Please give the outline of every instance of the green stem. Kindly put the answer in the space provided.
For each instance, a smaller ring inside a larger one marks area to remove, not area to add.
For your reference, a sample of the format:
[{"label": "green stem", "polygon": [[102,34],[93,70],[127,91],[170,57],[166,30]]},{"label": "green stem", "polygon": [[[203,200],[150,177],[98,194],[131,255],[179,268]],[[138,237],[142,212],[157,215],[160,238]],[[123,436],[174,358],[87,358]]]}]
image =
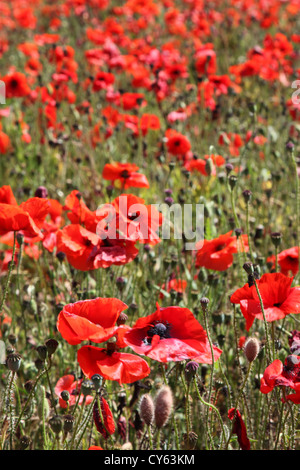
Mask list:
[{"label": "green stem", "polygon": [[7,277],[6,284],[4,289],[4,293],[1,301],[0,308],[0,314],[2,311],[2,309],[4,305],[8,291],[11,275],[14,265],[14,261],[16,249],[17,232],[15,230],[14,235],[13,248],[12,257]]}]

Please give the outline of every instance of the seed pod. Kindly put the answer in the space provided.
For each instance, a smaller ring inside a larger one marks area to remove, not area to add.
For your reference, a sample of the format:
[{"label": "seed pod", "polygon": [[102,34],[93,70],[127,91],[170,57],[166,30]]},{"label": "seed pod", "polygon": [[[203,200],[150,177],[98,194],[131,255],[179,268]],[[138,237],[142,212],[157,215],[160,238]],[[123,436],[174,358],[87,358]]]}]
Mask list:
[{"label": "seed pod", "polygon": [[64,425],[63,429],[65,433],[66,432],[69,433],[73,431],[73,430],[75,419],[76,418],[72,415],[69,414],[64,416]]},{"label": "seed pod", "polygon": [[155,424],[159,429],[166,425],[169,419],[172,412],[173,406],[173,397],[172,392],[169,386],[163,386],[158,392],[156,397],[155,406]]},{"label": "seed pod", "polygon": [[144,394],[140,402],[140,414],[141,418],[145,423],[147,426],[151,426],[153,422],[154,418],[155,408],[154,403],[151,396],[148,394]]},{"label": "seed pod", "polygon": [[15,352],[13,352],[8,355],[6,359],[6,363],[9,370],[13,372],[18,372],[19,369],[21,364],[21,355]]}]

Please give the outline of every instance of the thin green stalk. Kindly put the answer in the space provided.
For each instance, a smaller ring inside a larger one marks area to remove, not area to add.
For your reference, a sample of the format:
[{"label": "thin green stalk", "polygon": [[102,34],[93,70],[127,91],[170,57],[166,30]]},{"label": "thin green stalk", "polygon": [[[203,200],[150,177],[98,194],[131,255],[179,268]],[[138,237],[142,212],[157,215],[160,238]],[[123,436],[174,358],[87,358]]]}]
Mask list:
[{"label": "thin green stalk", "polygon": [[248,369],[245,377],[243,382],[239,393],[235,403],[235,408],[234,406],[235,412],[234,417],[232,421],[232,425],[230,435],[227,441],[225,448],[225,450],[227,450],[232,436],[235,422],[237,410],[238,408],[240,399],[243,393],[243,391],[250,375],[252,367],[253,362],[250,362],[248,366]]},{"label": "thin green stalk", "polygon": [[221,440],[220,449],[222,446],[222,442],[225,442],[226,440],[226,436],[224,424],[218,409],[212,404],[205,401],[202,397],[199,391],[197,383],[196,377],[193,378],[196,390],[198,397],[202,404],[209,408],[211,408],[216,414],[218,418],[219,422],[221,426],[223,439]]},{"label": "thin green stalk", "polygon": [[272,361],[272,356],[270,344],[269,331],[268,325],[265,314],[264,307],[262,299],[257,283],[256,279],[254,277],[254,283],[258,297],[259,297],[260,305],[263,317],[264,324],[266,336],[267,356],[268,354],[267,360],[269,365]]},{"label": "thin green stalk", "polygon": [[15,230],[14,235],[13,246],[12,259],[10,263],[10,265],[6,281],[6,283],[0,306],[0,313],[1,313],[6,299],[7,293],[8,295],[8,290],[11,276],[14,265],[14,261],[16,249],[17,233]]}]

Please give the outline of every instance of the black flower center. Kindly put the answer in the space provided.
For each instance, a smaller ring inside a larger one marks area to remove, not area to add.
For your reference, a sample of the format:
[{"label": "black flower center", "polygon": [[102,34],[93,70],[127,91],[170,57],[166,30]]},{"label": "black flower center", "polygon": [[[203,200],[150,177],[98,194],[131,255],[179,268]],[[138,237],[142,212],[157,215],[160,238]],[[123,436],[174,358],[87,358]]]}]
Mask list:
[{"label": "black flower center", "polygon": [[125,179],[129,178],[130,174],[129,174],[128,170],[125,170],[121,172],[121,177]]},{"label": "black flower center", "polygon": [[162,339],[171,338],[170,332],[171,326],[168,322],[161,322],[157,321],[157,322],[150,326],[149,330],[147,332],[147,336],[144,341],[146,343],[151,345],[152,339],[155,335],[157,335]]}]

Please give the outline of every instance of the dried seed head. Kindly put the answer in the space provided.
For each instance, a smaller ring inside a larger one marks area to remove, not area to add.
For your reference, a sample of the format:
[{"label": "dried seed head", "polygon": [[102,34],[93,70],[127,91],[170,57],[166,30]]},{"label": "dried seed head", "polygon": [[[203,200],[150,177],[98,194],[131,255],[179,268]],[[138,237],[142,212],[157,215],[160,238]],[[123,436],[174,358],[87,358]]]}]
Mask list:
[{"label": "dried seed head", "polygon": [[62,417],[58,415],[54,415],[49,421],[50,426],[52,430],[55,434],[59,434],[60,433],[62,429],[63,423]]},{"label": "dried seed head", "polygon": [[172,412],[173,406],[173,397],[172,392],[169,386],[163,386],[158,392],[156,397],[155,406],[155,424],[159,429],[166,425],[170,416]]},{"label": "dried seed head", "polygon": [[244,352],[246,357],[249,362],[253,362],[256,358],[259,353],[260,349],[260,345],[259,341],[255,338],[251,337],[246,340],[244,347]]},{"label": "dried seed head", "polygon": [[48,355],[51,356],[54,354],[59,344],[58,341],[53,338],[49,339],[45,342],[45,344],[46,346],[48,351]]},{"label": "dried seed head", "polygon": [[63,428],[64,432],[72,432],[74,427],[75,417],[72,415],[68,414],[64,416],[64,423]]},{"label": "dried seed head", "polygon": [[9,353],[6,359],[6,363],[9,370],[13,372],[18,372],[19,369],[21,364],[21,355],[15,352]]},{"label": "dried seed head", "polygon": [[141,418],[145,423],[148,427],[151,425],[154,419],[154,409],[155,411],[154,403],[151,396],[148,394],[144,394],[140,402],[140,414]]}]

